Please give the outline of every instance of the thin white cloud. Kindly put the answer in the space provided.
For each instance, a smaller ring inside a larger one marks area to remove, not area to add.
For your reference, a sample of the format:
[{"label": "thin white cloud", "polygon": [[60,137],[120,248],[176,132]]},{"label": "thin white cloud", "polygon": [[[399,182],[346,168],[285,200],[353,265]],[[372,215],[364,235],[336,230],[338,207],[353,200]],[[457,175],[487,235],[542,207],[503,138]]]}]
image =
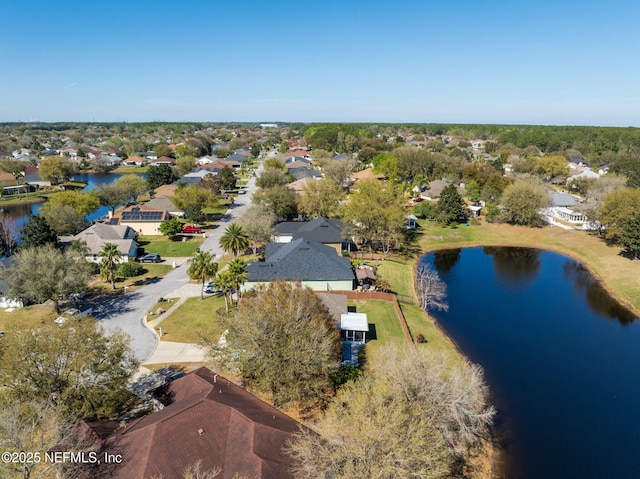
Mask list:
[{"label": "thin white cloud", "polygon": [[76,86],[79,84],[76,82],[74,82],[69,84],[63,87],[66,89],[71,88]]}]

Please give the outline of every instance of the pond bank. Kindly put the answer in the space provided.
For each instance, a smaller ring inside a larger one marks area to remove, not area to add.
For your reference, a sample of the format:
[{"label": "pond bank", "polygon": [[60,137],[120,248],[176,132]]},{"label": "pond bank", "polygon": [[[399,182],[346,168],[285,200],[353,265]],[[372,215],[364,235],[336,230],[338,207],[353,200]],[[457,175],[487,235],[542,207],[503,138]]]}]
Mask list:
[{"label": "pond bank", "polygon": [[[640,263],[627,259],[620,254],[621,248],[608,246],[596,236],[585,232],[544,228],[534,229],[504,225],[484,224],[480,226],[453,229],[441,228],[429,228],[422,231],[423,235],[420,241],[421,250],[426,253],[452,249],[456,250],[477,247],[509,247],[532,248],[558,253],[569,257],[582,265],[600,287],[615,301],[630,311],[633,316],[639,317],[640,295]],[[502,449],[500,437],[494,437],[494,447],[491,452],[493,469],[500,471],[509,458],[509,454]],[[446,332],[444,327],[437,319],[431,318],[442,335],[447,338],[460,356],[465,357],[455,339]],[[414,277],[415,271],[416,261],[414,265]]]},{"label": "pond bank", "polygon": [[621,247],[610,246],[594,235],[583,231],[543,228],[531,228],[500,224],[481,223],[481,225],[462,228],[426,228],[420,231],[424,234],[420,240],[421,251],[425,253],[446,249],[501,246],[543,249],[568,256],[582,264],[600,283],[607,292],[623,306],[640,317],[640,261],[632,261],[620,255]]}]

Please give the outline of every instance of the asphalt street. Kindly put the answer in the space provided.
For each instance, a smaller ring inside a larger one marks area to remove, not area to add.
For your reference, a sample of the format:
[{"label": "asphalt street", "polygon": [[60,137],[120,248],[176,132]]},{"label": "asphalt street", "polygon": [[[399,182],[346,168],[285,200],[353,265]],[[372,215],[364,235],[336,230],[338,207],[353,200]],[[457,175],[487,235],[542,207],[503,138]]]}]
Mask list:
[{"label": "asphalt street", "polygon": [[[172,297],[172,293],[185,285],[189,280],[187,274],[188,262],[178,266],[156,282],[148,285],[134,292],[115,296],[105,296],[93,298],[86,302],[93,310],[94,317],[101,322],[107,331],[122,330],[131,337],[131,347],[136,357],[143,362],[153,354],[159,341],[157,334],[144,324],[144,316],[159,299],[165,297]],[[200,249],[215,253],[217,261],[222,257],[223,252],[219,245],[220,238],[228,224],[238,219],[249,205],[256,190],[255,177],[251,177],[244,189],[246,194],[237,196],[234,203],[216,225],[214,229],[210,230]],[[173,261],[169,258],[164,261]],[[262,169],[262,163],[258,170]]]}]

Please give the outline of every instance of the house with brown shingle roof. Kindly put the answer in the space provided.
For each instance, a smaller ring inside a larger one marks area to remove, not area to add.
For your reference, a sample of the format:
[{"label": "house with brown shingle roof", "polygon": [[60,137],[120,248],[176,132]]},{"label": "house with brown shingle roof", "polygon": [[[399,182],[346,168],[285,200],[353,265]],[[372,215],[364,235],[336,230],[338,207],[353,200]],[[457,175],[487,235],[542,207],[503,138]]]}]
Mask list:
[{"label": "house with brown shingle roof", "polygon": [[363,181],[373,179],[380,180],[384,179],[384,174],[375,174],[372,168],[368,168],[358,172],[354,172],[350,174],[350,179],[354,182]]},{"label": "house with brown shingle roof", "polygon": [[26,191],[28,187],[25,183],[24,178],[20,175],[16,177],[11,173],[0,171],[0,189],[3,189],[0,193],[7,194],[14,194]]},{"label": "house with brown shingle roof", "polygon": [[155,390],[153,394],[165,407],[116,429],[106,427],[104,422],[89,424],[91,436],[101,438],[102,448],[105,453],[122,455],[122,463],[111,465],[108,476],[112,479],[182,478],[185,470],[199,463],[201,471],[220,470],[219,479],[238,477],[257,479],[292,479],[292,460],[284,451],[288,443],[301,428],[301,424],[223,377],[206,368],[202,367]]}]

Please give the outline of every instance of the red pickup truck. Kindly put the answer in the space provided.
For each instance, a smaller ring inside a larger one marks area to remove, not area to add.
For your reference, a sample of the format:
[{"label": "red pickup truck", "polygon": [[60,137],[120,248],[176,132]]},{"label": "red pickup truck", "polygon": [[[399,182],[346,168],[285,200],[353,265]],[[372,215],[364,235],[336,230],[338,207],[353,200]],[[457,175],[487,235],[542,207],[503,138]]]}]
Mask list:
[{"label": "red pickup truck", "polygon": [[202,233],[202,232],[201,228],[194,225],[185,225],[182,230],[183,233]]}]

